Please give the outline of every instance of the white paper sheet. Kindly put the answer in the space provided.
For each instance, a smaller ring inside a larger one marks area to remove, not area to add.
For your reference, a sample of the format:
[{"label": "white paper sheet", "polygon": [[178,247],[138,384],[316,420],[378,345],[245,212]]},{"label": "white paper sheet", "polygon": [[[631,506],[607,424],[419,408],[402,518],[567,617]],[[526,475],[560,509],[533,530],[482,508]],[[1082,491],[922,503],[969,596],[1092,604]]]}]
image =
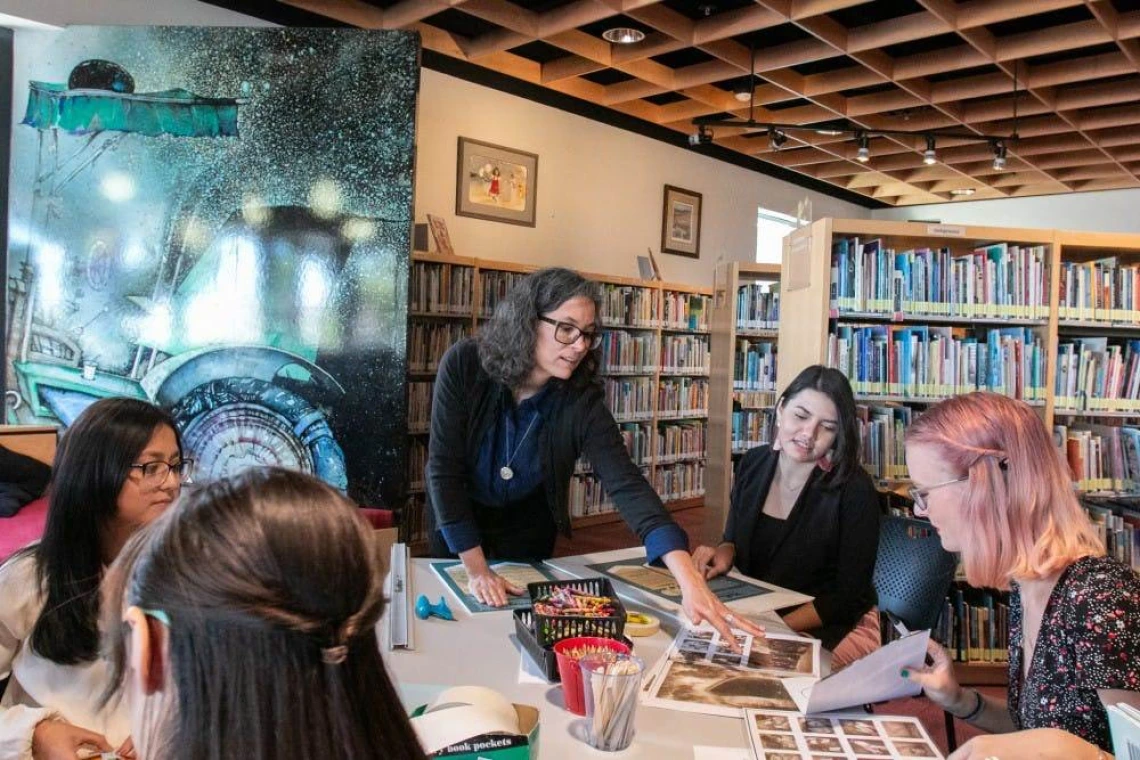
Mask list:
[{"label": "white paper sheet", "polygon": [[917,683],[901,677],[900,672],[906,668],[915,668],[924,666],[930,631],[925,630],[911,633],[851,664],[837,673],[822,680],[800,677],[784,679],[784,684],[801,711],[807,714],[826,712],[916,695],[922,691]]}]

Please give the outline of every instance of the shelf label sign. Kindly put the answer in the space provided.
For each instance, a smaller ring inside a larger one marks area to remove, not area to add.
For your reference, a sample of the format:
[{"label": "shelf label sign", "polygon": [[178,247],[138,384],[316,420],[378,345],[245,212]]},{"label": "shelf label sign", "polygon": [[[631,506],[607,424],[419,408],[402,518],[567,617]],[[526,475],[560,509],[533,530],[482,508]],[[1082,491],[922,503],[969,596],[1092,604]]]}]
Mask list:
[{"label": "shelf label sign", "polygon": [[965,226],[953,225],[931,224],[927,226],[927,234],[952,237],[961,237],[965,236],[966,230]]}]

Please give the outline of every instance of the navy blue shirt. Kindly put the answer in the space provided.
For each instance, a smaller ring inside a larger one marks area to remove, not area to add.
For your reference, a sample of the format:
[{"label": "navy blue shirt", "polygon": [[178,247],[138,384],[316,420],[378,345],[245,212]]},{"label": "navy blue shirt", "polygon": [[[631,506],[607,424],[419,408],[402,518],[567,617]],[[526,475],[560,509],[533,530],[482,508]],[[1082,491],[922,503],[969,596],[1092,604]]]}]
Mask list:
[{"label": "navy blue shirt", "polygon": [[[486,507],[504,509],[514,508],[521,503],[528,502],[537,490],[544,487],[544,476],[538,444],[545,417],[549,416],[546,407],[551,398],[551,386],[548,382],[539,392],[516,405],[511,397],[504,400],[503,413],[492,428],[488,429],[480,446],[471,486],[472,500]],[[673,523],[652,530],[645,538],[647,561],[655,564],[666,554],[674,550],[688,551],[688,539],[683,529]],[[474,519],[441,525],[440,529],[451,551],[458,554],[480,545],[479,531]],[[508,465],[513,473],[510,479],[501,478],[501,469]]]}]

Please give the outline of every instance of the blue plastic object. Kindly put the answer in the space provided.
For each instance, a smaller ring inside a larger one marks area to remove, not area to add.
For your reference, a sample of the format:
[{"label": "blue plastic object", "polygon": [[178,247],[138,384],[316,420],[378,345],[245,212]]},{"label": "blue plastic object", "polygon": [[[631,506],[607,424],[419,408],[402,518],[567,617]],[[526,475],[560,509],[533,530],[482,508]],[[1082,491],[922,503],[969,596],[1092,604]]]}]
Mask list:
[{"label": "blue plastic object", "polygon": [[426,596],[422,594],[416,599],[415,612],[418,619],[425,620],[432,615],[448,621],[454,621],[455,619],[445,600],[442,596],[438,604],[431,604]]}]

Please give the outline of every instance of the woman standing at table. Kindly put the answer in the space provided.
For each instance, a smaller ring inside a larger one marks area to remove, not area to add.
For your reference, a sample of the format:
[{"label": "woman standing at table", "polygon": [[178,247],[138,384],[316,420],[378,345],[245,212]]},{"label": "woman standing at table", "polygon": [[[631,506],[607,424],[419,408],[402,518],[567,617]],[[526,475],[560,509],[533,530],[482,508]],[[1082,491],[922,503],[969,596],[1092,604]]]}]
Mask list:
[{"label": "woman standing at table", "polygon": [[1123,702],[1140,709],[1140,580],[1129,566],[1107,557],[1089,518],[1077,503],[1069,473],[1041,419],[1028,404],[991,393],[971,393],[941,402],[916,419],[906,433],[906,453],[916,514],[928,516],[946,550],[960,553],[966,579],[972,586],[1010,589],[1008,698],[1002,703],[958,684],[949,657],[939,645],[930,642],[931,666],[901,674],[922,685],[928,698],[955,716],[991,733],[974,738],[951,756],[955,760],[1035,758],[1039,760],[1105,760],[1112,746],[1105,706]]},{"label": "woman standing at table", "polygon": [[[488,559],[538,560],[551,557],[558,532],[570,536],[568,488],[577,458],[584,453],[627,524],[646,546],[648,562],[663,561],[682,587],[684,610],[694,622],[707,620],[726,635],[731,616],[689,561],[687,538],[630,458],[596,377],[598,360],[594,350],[600,345],[600,298],[595,284],[565,268],[547,268],[525,277],[507,294],[477,338],[460,341],[441,360],[434,390],[426,482],[436,528],[431,535],[434,556],[459,556],[469,574],[471,593],[484,604],[504,606],[507,594],[524,593],[490,570]],[[741,619],[737,625],[752,632],[755,627]]]},{"label": "woman standing at table", "polygon": [[773,443],[746,452],[737,469],[723,541],[716,547],[700,546],[693,554],[695,566],[710,578],[728,572],[735,564],[740,573],[815,597],[813,601],[781,613],[792,630],[805,631],[821,639],[823,646],[834,651],[833,668],[847,664],[879,646],[878,617],[873,608],[877,600],[872,580],[878,543],[880,509],[875,486],[858,461],[859,440],[855,404],[849,382],[840,371],[817,365],[803,370],[784,391],[776,405],[776,426]]}]

